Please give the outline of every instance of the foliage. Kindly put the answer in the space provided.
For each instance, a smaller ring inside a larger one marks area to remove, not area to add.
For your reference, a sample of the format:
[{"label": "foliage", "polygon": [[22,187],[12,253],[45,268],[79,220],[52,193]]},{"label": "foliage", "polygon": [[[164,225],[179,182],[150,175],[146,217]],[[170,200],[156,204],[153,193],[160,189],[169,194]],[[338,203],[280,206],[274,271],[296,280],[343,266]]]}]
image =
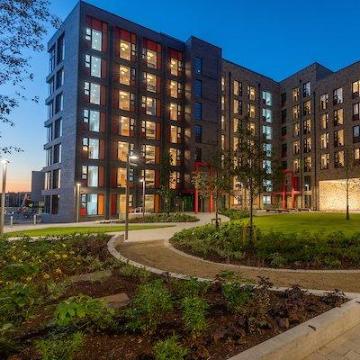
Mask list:
[{"label": "foliage", "polygon": [[97,328],[104,329],[112,327],[114,324],[113,320],[114,310],[107,306],[103,301],[86,296],[74,296],[58,304],[54,316],[56,325],[63,327],[70,326],[78,326],[85,323],[89,325],[93,325]]},{"label": "foliage", "polygon": [[209,283],[203,281],[203,282],[198,281],[196,278],[192,278],[188,280],[179,280],[177,279],[172,282],[172,286],[173,290],[178,297],[180,298],[191,297],[195,297],[200,295],[204,295],[207,291],[209,286]]},{"label": "foliage", "polygon": [[[44,50],[44,45],[43,40],[47,33],[47,26],[49,22],[55,27],[59,27],[59,19],[49,12],[49,0],[4,0],[0,2],[0,22],[2,25],[0,31],[0,86],[9,85],[15,88],[15,95],[0,94],[0,122],[7,123],[14,127],[14,123],[9,116],[14,109],[19,106],[19,100],[26,98],[21,93],[24,89],[24,83],[34,77],[30,70],[30,57],[26,54],[30,51],[35,52],[40,52]],[[5,147],[0,147],[0,152],[20,151],[19,147],[7,146]],[[36,97],[32,100],[39,101]]]},{"label": "foliage", "polygon": [[171,209],[172,201],[176,194],[174,190],[170,187],[172,167],[171,165],[173,160],[168,150],[165,149],[161,157],[159,166],[160,170],[160,188],[158,192],[162,200],[162,207],[164,212],[169,216]]},{"label": "foliage", "polygon": [[206,317],[206,311],[208,308],[207,302],[199,297],[194,296],[192,297],[185,297],[182,301],[181,306],[182,304],[182,316],[185,327],[187,329],[195,336],[199,335],[205,330],[207,326]]},{"label": "foliage", "polygon": [[54,335],[44,340],[38,340],[36,343],[36,349],[41,355],[41,360],[70,360],[73,358],[73,354],[80,349],[83,343],[83,336],[81,332],[77,332],[70,335],[59,334],[61,335]]},{"label": "foliage", "polygon": [[196,217],[192,215],[180,213],[169,213],[171,214],[163,213],[156,213],[158,214],[145,215],[145,217],[135,217],[130,220],[131,223],[157,223],[178,222],[196,222],[200,220]]},{"label": "foliage", "polygon": [[226,283],[222,284],[222,291],[223,295],[227,302],[229,309],[235,312],[241,312],[246,305],[250,300],[253,295],[253,287],[248,285],[244,285],[237,281],[226,282]]},{"label": "foliage", "polygon": [[176,336],[174,336],[162,341],[160,341],[155,344],[154,349],[155,360],[183,360],[186,356],[188,354],[188,350],[180,345]]},{"label": "foliage", "polygon": [[136,294],[132,300],[130,308],[125,311],[125,315],[128,320],[127,327],[132,330],[140,330],[151,333],[155,331],[158,326],[164,318],[168,312],[172,310],[173,306],[170,293],[166,288],[161,280],[155,280],[153,281],[139,286]]},{"label": "foliage", "polygon": [[247,210],[229,209],[223,209],[219,211],[219,213],[229,218],[231,219],[229,220],[241,220],[249,217],[249,211]]}]

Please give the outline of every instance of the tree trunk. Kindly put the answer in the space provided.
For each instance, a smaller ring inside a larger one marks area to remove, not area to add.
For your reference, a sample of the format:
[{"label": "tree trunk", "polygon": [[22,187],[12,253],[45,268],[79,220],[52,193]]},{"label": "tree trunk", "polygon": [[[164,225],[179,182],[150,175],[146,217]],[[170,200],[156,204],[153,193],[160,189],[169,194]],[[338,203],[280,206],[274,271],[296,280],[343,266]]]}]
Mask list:
[{"label": "tree trunk", "polygon": [[250,191],[250,214],[249,231],[249,245],[250,251],[253,251],[254,247],[253,230],[253,202],[254,204],[253,194],[251,190]]},{"label": "tree trunk", "polygon": [[346,179],[346,220],[350,220],[349,205],[349,179]]},{"label": "tree trunk", "polygon": [[215,209],[215,221],[216,229],[220,228],[219,227],[218,205],[218,197],[216,194],[214,201],[215,199],[214,203]]}]

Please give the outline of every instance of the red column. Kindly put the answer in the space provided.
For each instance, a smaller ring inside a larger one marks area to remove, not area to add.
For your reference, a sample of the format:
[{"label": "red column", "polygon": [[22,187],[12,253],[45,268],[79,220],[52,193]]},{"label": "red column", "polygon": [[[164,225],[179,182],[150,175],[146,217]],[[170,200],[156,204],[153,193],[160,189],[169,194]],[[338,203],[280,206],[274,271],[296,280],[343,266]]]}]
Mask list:
[{"label": "red column", "polygon": [[194,212],[197,213],[198,213],[198,191],[199,190],[195,189],[194,196]]},{"label": "red column", "polygon": [[214,210],[214,203],[213,194],[211,191],[210,196],[210,212],[213,212]]}]

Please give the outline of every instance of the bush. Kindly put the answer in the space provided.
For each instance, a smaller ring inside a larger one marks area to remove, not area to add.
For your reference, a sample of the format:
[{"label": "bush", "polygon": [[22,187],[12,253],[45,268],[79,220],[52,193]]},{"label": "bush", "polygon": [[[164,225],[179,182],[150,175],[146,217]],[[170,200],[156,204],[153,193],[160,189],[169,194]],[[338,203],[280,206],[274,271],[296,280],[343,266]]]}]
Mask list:
[{"label": "bush", "polygon": [[159,213],[157,214],[145,215],[145,218],[141,217],[135,217],[131,219],[130,220],[131,223],[139,223],[143,222],[148,223],[153,223],[178,222],[195,222],[200,220],[196,217],[192,215],[180,213],[172,213],[168,215],[169,214],[163,213]]},{"label": "bush", "polygon": [[73,354],[80,349],[83,343],[83,336],[79,331],[69,336],[64,334],[60,335],[56,335],[45,340],[41,340],[37,341],[35,345],[37,350],[41,355],[41,360],[70,360],[73,358]]},{"label": "bush", "polygon": [[223,209],[220,211],[220,215],[221,214],[228,217],[231,220],[240,220],[246,218],[248,218],[250,215],[248,210],[229,209]]},{"label": "bush", "polygon": [[182,316],[185,327],[187,329],[191,332],[193,336],[196,336],[206,329],[207,325],[206,318],[206,311],[208,307],[207,303],[202,299],[198,297],[187,297],[182,300]]},{"label": "bush", "polygon": [[175,293],[179,298],[190,297],[198,296],[206,293],[206,292],[209,287],[209,283],[203,281],[199,281],[194,278],[192,278],[188,280],[179,280],[177,279],[172,281],[172,286]]},{"label": "bush", "polygon": [[222,285],[222,291],[223,295],[226,300],[228,307],[231,311],[237,312],[241,312],[245,305],[249,302],[252,297],[253,293],[253,287],[248,285],[244,285],[236,280],[231,282],[227,282]]},{"label": "bush", "polygon": [[155,360],[183,360],[186,356],[188,352],[188,350],[180,345],[177,340],[177,337],[173,336],[173,337],[167,339],[163,341],[160,341],[155,344],[154,349]]},{"label": "bush", "polygon": [[125,311],[125,315],[128,320],[127,327],[132,330],[140,330],[151,333],[154,332],[159,324],[164,318],[168,312],[172,310],[173,307],[170,293],[163,284],[162,280],[156,280],[139,286],[137,292],[132,301],[130,308]]},{"label": "bush", "polygon": [[74,296],[58,304],[55,313],[55,321],[56,325],[63,327],[71,325],[72,326],[78,326],[84,323],[95,326],[100,329],[105,329],[114,326],[113,316],[114,314],[114,310],[110,308],[102,301],[86,296]]}]

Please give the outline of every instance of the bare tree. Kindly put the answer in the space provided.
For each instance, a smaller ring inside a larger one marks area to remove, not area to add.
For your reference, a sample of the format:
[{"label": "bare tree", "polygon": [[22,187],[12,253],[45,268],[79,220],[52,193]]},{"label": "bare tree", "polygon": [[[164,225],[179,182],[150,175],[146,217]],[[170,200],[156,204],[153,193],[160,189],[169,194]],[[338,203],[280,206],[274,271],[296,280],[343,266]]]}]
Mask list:
[{"label": "bare tree", "polygon": [[[25,89],[24,83],[28,80],[33,80],[34,76],[31,71],[29,52],[40,52],[44,50],[43,40],[47,33],[47,26],[50,24],[55,27],[59,27],[60,21],[56,16],[50,13],[49,8],[50,2],[46,0],[0,0],[0,86],[11,85],[15,90],[14,95],[0,94],[0,122],[13,126],[15,125],[10,116],[12,111],[19,106],[19,101],[27,98],[23,93]],[[6,146],[2,145],[0,148],[0,153],[9,153],[12,151],[19,151],[19,148],[11,145]],[[37,96],[31,99],[38,102]]]}]

